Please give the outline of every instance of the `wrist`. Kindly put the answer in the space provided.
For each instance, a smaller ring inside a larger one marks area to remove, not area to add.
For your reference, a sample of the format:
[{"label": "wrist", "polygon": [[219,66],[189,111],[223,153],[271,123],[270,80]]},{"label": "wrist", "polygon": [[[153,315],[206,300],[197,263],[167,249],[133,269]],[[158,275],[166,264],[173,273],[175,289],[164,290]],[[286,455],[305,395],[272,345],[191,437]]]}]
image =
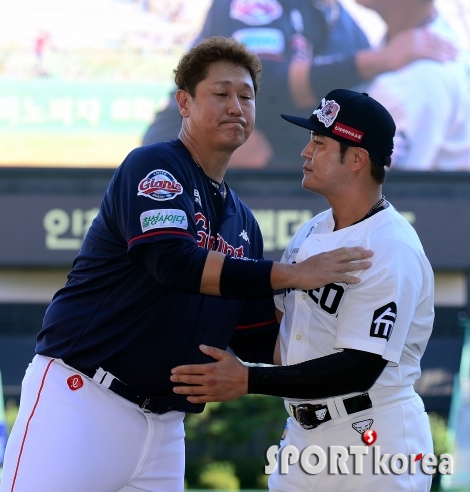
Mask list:
[{"label": "wrist", "polygon": [[220,294],[225,297],[246,297],[252,295],[257,295],[271,293],[273,290],[271,283],[271,274],[273,262],[268,260],[255,260],[235,258],[227,255],[224,260],[221,271],[220,278]]},{"label": "wrist", "polygon": [[294,287],[295,277],[295,265],[291,264],[279,263],[273,263],[271,274],[271,285],[274,291],[290,287]]}]

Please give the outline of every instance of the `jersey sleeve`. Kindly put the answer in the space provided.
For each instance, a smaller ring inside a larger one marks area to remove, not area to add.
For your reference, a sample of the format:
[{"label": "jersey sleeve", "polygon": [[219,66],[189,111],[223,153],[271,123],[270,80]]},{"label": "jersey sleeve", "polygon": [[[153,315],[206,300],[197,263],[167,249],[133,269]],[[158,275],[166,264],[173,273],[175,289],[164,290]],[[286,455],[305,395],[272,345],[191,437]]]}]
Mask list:
[{"label": "jersey sleeve", "polygon": [[279,325],[275,316],[273,299],[271,295],[265,295],[246,299],[243,310],[237,325],[236,330],[229,345],[236,355],[246,362],[273,363],[273,355],[279,329]]},{"label": "jersey sleeve", "polygon": [[144,146],[131,152],[115,175],[110,191],[115,223],[128,246],[128,250],[139,244],[156,242],[162,239],[177,238],[196,241],[196,229],[194,217],[194,187],[191,182],[191,176],[184,163],[184,157],[169,148],[168,144]]},{"label": "jersey sleeve", "polygon": [[421,294],[424,280],[423,262],[418,251],[407,244],[391,243],[386,241],[369,245],[374,252],[371,268],[361,272],[361,283],[349,286],[338,315],[335,349],[353,349],[375,353],[394,364],[399,363],[407,336],[421,298]]}]

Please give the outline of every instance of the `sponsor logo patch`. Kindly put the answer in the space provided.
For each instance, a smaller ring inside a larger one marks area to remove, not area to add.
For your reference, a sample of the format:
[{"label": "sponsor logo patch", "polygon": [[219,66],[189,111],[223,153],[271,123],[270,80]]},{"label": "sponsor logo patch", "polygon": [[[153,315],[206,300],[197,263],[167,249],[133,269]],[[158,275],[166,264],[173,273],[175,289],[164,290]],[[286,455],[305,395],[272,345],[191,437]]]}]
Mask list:
[{"label": "sponsor logo patch", "polygon": [[279,56],[283,55],[285,48],[285,41],[284,34],[279,29],[269,28],[252,28],[250,29],[241,29],[234,32],[231,37],[232,37],[238,41],[247,45],[249,49],[260,55],[274,55]]},{"label": "sponsor logo patch", "polygon": [[67,380],[67,384],[70,389],[70,390],[74,391],[79,389],[84,386],[83,385],[83,380],[81,376],[77,374],[70,376]]},{"label": "sponsor logo patch", "polygon": [[318,120],[324,124],[327,128],[331,126],[338,115],[340,109],[340,105],[333,100],[326,101],[324,97],[322,100],[322,106],[320,109],[316,109],[313,113],[317,116]]},{"label": "sponsor logo patch", "polygon": [[397,308],[396,303],[392,302],[384,306],[383,306],[375,311],[373,317],[370,330],[370,336],[380,338],[384,338],[388,341],[392,333],[397,314]]},{"label": "sponsor logo patch", "polygon": [[145,178],[141,180],[138,186],[138,191],[137,195],[147,197],[159,201],[169,200],[174,198],[183,192],[183,187],[174,177],[171,173],[161,169],[157,169],[150,172]]},{"label": "sponsor logo patch", "polygon": [[333,133],[353,141],[359,143],[361,142],[364,135],[364,132],[361,131],[348,126],[338,122],[334,126],[332,133]]},{"label": "sponsor logo patch", "polygon": [[258,26],[268,24],[282,16],[283,9],[280,3],[276,0],[232,0],[230,7],[230,17],[252,26]]},{"label": "sponsor logo patch", "polygon": [[362,434],[366,431],[370,429],[371,429],[373,423],[373,419],[367,419],[362,421],[354,422],[352,425],[353,429],[357,431],[358,433]]},{"label": "sponsor logo patch", "polygon": [[153,229],[174,227],[183,229],[187,229],[188,225],[187,217],[184,211],[176,209],[160,209],[156,210],[150,210],[142,213],[140,217],[141,228],[143,232]]}]

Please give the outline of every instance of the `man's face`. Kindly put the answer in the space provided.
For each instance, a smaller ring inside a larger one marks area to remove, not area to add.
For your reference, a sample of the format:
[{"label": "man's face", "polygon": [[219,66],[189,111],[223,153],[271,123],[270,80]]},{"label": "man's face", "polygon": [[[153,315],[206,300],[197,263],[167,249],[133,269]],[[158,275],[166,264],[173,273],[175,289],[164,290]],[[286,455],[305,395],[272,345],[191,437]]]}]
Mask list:
[{"label": "man's face", "polygon": [[219,150],[233,151],[244,143],[252,131],[255,121],[255,94],[252,79],[246,67],[223,61],[210,64],[207,77],[196,86],[194,98],[187,94],[187,105],[186,112],[182,113],[184,117],[183,124],[197,144]]},{"label": "man's face", "polygon": [[312,133],[310,141],[301,154],[305,161],[303,168],[304,175],[302,185],[306,189],[322,195],[327,198],[338,193],[346,183],[348,174],[344,164],[340,160],[340,144],[336,141],[328,137]]}]

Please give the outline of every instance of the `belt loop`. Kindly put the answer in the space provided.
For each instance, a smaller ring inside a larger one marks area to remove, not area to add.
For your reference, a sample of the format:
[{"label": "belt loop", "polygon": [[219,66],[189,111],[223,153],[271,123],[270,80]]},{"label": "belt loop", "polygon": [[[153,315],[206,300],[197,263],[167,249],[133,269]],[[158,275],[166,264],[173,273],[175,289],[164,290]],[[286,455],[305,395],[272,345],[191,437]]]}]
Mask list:
[{"label": "belt loop", "polygon": [[339,414],[335,404],[335,400],[334,398],[330,398],[326,400],[326,404],[332,420],[334,420],[340,418],[340,414]]},{"label": "belt loop", "polygon": [[339,397],[335,397],[334,400],[335,405],[337,409],[339,416],[339,418],[348,418],[349,416],[344,405],[343,398]]},{"label": "belt loop", "polygon": [[109,389],[110,386],[114,378],[113,376],[100,367],[98,369],[93,377],[93,381],[99,385],[103,386],[104,388]]}]

